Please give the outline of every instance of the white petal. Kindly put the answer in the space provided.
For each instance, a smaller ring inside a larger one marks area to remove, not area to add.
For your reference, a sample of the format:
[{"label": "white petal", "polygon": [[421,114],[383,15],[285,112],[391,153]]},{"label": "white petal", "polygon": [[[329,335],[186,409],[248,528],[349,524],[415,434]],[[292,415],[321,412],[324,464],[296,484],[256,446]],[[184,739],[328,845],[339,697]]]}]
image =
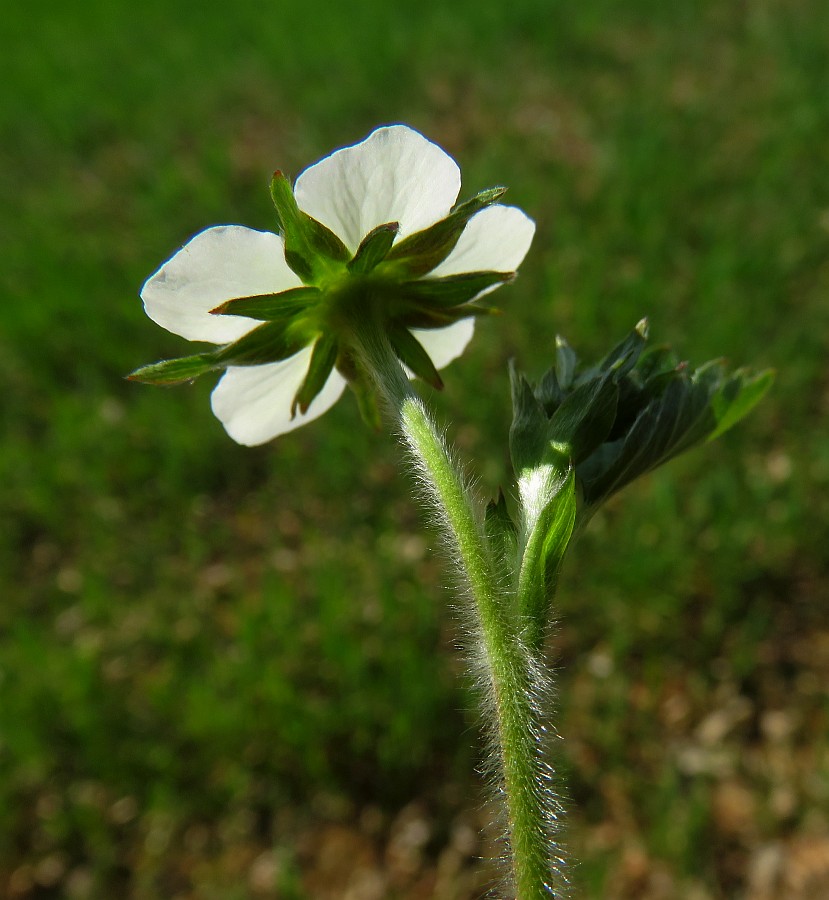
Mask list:
[{"label": "white petal", "polygon": [[351,250],[355,251],[366,234],[380,224],[396,221],[400,223],[400,237],[422,229],[446,216],[457,198],[460,187],[460,171],[456,163],[443,150],[409,127],[397,125],[377,128],[363,142],[336,151],[300,174],[295,185],[295,197],[300,208],[335,232]]},{"label": "white petal", "polygon": [[164,328],[187,339],[223,344],[237,339],[260,323],[247,317],[211,315],[209,311],[227,300],[278,292],[301,285],[301,281],[285,262],[282,238],[275,234],[259,231],[236,225],[210,227],[195,236],[146,281],[140,294],[148,316]]},{"label": "white petal", "polygon": [[445,328],[439,329],[412,329],[412,333],[423,346],[429,355],[437,369],[441,369],[461,355],[471,339],[474,331],[474,319],[468,318],[459,321]]},{"label": "white petal", "polygon": [[513,272],[519,267],[530,247],[535,231],[535,223],[518,208],[497,204],[486,208],[470,219],[455,247],[446,259],[430,273],[429,278],[479,271]]},{"label": "white petal", "polygon": [[229,367],[212,393],[211,404],[214,414],[219,418],[229,435],[240,444],[251,446],[261,444],[310,422],[326,412],[339,398],[345,386],[345,381],[336,371],[332,372],[324,388],[313,401],[305,414],[299,413],[291,420],[291,404],[307,372],[312,350],[309,346],[287,360],[259,366],[241,367]]}]

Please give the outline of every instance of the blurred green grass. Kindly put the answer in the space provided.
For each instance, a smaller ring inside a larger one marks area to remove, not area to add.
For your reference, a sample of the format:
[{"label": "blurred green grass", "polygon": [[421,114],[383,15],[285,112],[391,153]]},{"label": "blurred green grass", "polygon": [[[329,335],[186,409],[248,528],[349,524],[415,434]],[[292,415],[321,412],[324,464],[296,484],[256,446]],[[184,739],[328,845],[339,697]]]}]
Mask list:
[{"label": "blurred green grass", "polygon": [[477,806],[477,732],[454,644],[460,640],[440,571],[389,439],[363,431],[350,398],[309,428],[255,451],[234,446],[208,411],[209,383],[167,392],[128,384],[121,377],[139,364],[182,352],[184,344],[146,320],[136,294],[143,280],[192,233],[219,221],[273,227],[266,182],[275,166],[292,173],[383,122],[406,121],[443,145],[463,166],[465,194],[502,181],[540,228],[517,284],[497,295],[506,316],[482,324],[468,356],[448,371],[446,394],[432,398],[490,494],[506,479],[507,359],[514,355],[533,376],[546,366],[557,331],[590,358],[648,314],[653,331],[696,362],[715,356],[778,369],[776,390],[741,427],[625,494],[597,519],[567,563],[552,654],[560,668],[558,725],[578,897],[671,896],[750,897],[760,852],[829,837],[829,636],[828,260],[829,232],[829,8],[818,0],[766,0],[756,4],[546,3],[362,4],[287,4],[93,3],[31,7],[6,14],[0,35],[0,184],[2,441],[0,448],[0,884],[10,897],[255,897],[251,862],[275,847],[280,863],[269,885],[282,896],[310,896],[296,822],[357,821],[366,807],[390,816],[413,799],[426,803],[435,824],[424,868],[459,810]]}]

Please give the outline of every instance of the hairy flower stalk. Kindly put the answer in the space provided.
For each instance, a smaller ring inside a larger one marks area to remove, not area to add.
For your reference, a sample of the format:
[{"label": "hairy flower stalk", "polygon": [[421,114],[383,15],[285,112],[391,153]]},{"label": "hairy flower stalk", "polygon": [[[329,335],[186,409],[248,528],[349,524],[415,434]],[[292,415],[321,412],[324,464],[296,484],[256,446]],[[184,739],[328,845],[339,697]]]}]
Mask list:
[{"label": "hairy flower stalk", "polygon": [[353,345],[358,348],[359,360],[394,416],[420,479],[447,537],[452,556],[462,580],[462,592],[472,600],[473,634],[478,644],[472,655],[481,670],[479,677],[496,759],[492,763],[498,794],[506,806],[506,837],[512,887],[518,900],[564,897],[565,876],[553,835],[556,818],[557,801],[551,785],[551,768],[544,758],[544,731],[538,700],[547,679],[524,642],[520,621],[511,615],[511,587],[500,579],[476,507],[451,453],[420,397],[414,392],[382,330],[369,324],[353,330]]}]

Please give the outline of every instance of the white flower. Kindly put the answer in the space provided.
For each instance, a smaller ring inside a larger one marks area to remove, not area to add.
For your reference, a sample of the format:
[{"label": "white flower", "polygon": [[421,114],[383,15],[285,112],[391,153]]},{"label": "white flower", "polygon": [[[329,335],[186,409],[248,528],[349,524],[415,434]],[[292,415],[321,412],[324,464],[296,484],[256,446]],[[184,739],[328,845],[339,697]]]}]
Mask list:
[{"label": "white flower", "polygon": [[[371,230],[391,222],[400,224],[394,244],[448,217],[460,190],[460,171],[453,159],[419,133],[401,124],[376,129],[363,142],[336,151],[304,171],[295,182],[294,195],[298,208],[335,233],[352,257]],[[143,284],[141,295],[148,317],[166,329],[191,340],[223,345],[236,341],[263,323],[243,316],[214,314],[210,311],[230,300],[276,294],[304,285],[286,260],[283,236],[236,225],[210,227],[194,237]],[[307,374],[313,349],[309,344],[284,360],[257,365],[229,365],[212,394],[212,409],[232,438],[243,445],[258,445],[319,417],[339,399],[347,381],[335,367],[306,410],[294,415],[294,399]],[[514,273],[528,251],[535,229],[533,221],[515,207],[491,203],[470,217],[451,252],[426,274],[427,281],[475,272]],[[473,334],[473,319],[462,318],[444,327],[410,328],[438,370],[461,354]]]}]

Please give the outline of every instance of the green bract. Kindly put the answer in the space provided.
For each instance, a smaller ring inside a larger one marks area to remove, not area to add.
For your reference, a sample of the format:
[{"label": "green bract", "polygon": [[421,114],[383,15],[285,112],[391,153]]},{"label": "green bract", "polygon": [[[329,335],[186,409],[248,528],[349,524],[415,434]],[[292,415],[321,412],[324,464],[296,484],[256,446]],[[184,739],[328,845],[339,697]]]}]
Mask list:
[{"label": "green bract", "polygon": [[518,209],[497,204],[506,189],[493,187],[454,207],[461,179],[456,164],[439,148],[403,125],[379,129],[358,145],[340,150],[304,172],[293,186],[281,172],[275,173],[271,186],[279,234],[258,233],[238,226],[221,226],[199,234],[147,281],[141,294],[148,313],[157,323],[188,338],[221,344],[217,349],[145,366],[132,373],[131,379],[158,384],[183,383],[215,369],[228,370],[213,395],[213,408],[231,435],[242,443],[261,443],[320,414],[337,399],[346,381],[352,386],[366,420],[377,420],[373,392],[356,359],[354,332],[368,324],[387,335],[397,356],[411,374],[438,388],[443,385],[438,370],[460,354],[471,336],[473,318],[487,311],[472,301],[512,279],[531,242],[535,225]]}]

